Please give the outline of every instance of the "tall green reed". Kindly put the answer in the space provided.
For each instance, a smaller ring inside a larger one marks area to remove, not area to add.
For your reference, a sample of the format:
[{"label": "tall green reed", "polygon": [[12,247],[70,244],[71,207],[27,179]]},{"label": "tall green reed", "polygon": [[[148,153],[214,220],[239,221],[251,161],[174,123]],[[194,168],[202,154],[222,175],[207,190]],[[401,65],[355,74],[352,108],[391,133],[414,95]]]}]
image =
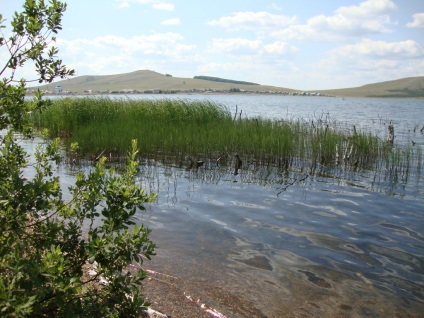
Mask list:
[{"label": "tall green reed", "polygon": [[93,157],[104,151],[114,157],[118,157],[126,153],[130,139],[137,139],[140,145],[142,156],[173,156],[177,158],[192,157],[214,160],[219,157],[229,159],[238,153],[245,159],[258,164],[279,166],[286,169],[293,166],[302,167],[306,162],[325,166],[374,167],[383,168],[378,162],[386,162],[386,166],[406,165],[411,155],[405,156],[406,153],[396,154],[374,135],[351,129],[341,128],[329,120],[320,120],[314,123],[303,120],[273,120],[261,118],[235,118],[225,106],[206,100],[191,101],[182,99],[135,100],[127,99],[93,98],[66,98],[53,101],[53,105],[41,114],[32,114],[31,119],[38,128],[48,128],[52,137],[63,136],[67,147],[77,141],[81,152],[84,156]]}]

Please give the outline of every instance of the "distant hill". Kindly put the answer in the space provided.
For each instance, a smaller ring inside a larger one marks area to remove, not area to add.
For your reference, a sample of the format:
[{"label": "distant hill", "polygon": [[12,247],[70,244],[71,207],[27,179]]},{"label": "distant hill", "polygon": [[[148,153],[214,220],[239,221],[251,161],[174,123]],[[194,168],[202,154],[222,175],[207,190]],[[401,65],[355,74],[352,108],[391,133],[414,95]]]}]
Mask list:
[{"label": "distant hill", "polygon": [[80,76],[56,82],[48,85],[44,85],[36,87],[42,90],[54,91],[56,85],[60,85],[63,91],[78,93],[83,93],[86,91],[98,92],[139,91],[170,92],[177,91],[181,92],[197,90],[197,91],[206,90],[228,91],[231,89],[236,89],[248,91],[270,91],[275,92],[279,91],[296,92],[292,89],[262,85],[255,85],[252,90],[252,83],[227,80],[227,82],[221,81],[206,81],[202,79],[173,77],[171,74],[161,74],[153,71],[145,70],[140,70],[134,72],[112,75],[103,75],[99,76],[91,75]]},{"label": "distant hill", "polygon": [[240,81],[225,79],[217,77],[203,76],[195,76],[192,78],[197,79],[212,81],[228,83],[237,84],[256,85],[260,85],[259,84],[250,82]]},{"label": "distant hill", "polygon": [[408,98],[424,98],[424,76],[419,77],[412,77],[389,81],[364,85],[359,87],[341,89],[325,90],[317,91],[324,94],[349,97],[375,97]]},{"label": "distant hill", "polygon": [[319,93],[323,95],[346,97],[374,97],[409,98],[424,98],[424,76],[406,78],[361,86],[352,88],[321,90],[303,92],[293,89],[273,86],[261,85],[255,83],[224,79],[216,77],[202,76],[196,76],[193,78],[186,78],[174,77],[169,74],[162,74],[148,70],[141,70],[128,73],[111,75],[88,75],[75,77],[50,84],[31,88],[54,92],[57,85],[62,87],[63,92],[69,92],[80,94],[88,91],[94,93],[151,92],[155,93],[194,92],[233,92],[244,91],[258,93],[272,93],[278,92],[288,94],[304,94]]}]

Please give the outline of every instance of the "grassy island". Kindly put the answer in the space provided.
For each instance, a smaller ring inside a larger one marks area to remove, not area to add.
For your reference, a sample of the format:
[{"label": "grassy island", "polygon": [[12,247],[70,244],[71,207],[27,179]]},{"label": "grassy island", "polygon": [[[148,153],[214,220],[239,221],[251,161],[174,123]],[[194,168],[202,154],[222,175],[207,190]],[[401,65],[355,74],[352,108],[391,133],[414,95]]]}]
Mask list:
[{"label": "grassy island", "polygon": [[222,163],[238,154],[244,160],[260,165],[269,165],[285,168],[294,167],[335,166],[341,165],[354,168],[387,169],[406,170],[413,164],[421,166],[421,149],[408,147],[400,149],[387,145],[387,142],[370,133],[362,132],[353,127],[342,127],[333,121],[325,118],[317,118],[311,121],[301,119],[289,120],[273,120],[261,118],[242,118],[241,114],[233,114],[224,106],[207,100],[193,101],[173,99],[141,100],[98,98],[86,98],[67,98],[54,100],[51,107],[41,113],[32,115],[32,122],[40,129],[48,129],[50,137],[61,137],[69,150],[71,144],[77,142],[79,147],[79,155],[88,158],[94,158],[100,154],[108,155],[114,160],[125,156],[130,140],[137,139],[140,145],[142,156],[155,158],[159,160],[163,158],[173,158],[178,161],[188,158],[212,162],[222,158]]}]

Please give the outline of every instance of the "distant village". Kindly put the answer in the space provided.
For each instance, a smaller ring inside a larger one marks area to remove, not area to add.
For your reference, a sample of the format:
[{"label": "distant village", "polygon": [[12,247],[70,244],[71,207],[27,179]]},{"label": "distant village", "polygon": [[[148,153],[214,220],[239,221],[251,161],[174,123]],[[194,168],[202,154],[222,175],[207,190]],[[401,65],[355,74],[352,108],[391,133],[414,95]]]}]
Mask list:
[{"label": "distant village", "polygon": [[[103,90],[101,91],[89,89],[84,90],[83,93],[64,90],[61,85],[56,85],[53,90],[44,90],[45,95],[101,95],[114,94],[118,95],[127,94],[257,94],[293,96],[330,96],[319,92],[308,92],[268,90],[248,90],[236,88],[232,88],[228,90],[218,89],[199,89],[177,90],[146,89],[146,90],[125,89],[119,90]],[[27,92],[29,95],[38,90],[30,87]]]}]

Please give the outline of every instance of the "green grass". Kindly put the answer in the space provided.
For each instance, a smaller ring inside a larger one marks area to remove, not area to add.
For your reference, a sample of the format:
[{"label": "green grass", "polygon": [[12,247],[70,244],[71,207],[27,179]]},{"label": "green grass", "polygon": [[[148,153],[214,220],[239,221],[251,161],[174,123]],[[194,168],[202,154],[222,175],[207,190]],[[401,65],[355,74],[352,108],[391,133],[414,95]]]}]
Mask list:
[{"label": "green grass", "polygon": [[99,98],[66,98],[53,101],[53,105],[41,113],[31,115],[33,122],[40,130],[45,128],[49,130],[51,137],[62,137],[68,150],[72,142],[78,142],[81,156],[92,158],[103,152],[115,158],[124,157],[132,139],[137,139],[144,157],[174,157],[177,161],[189,156],[193,158],[215,160],[219,157],[230,159],[238,152],[242,158],[261,165],[272,165],[287,168],[294,166],[302,167],[306,162],[328,166],[344,165],[355,168],[361,167],[368,168],[383,167],[378,163],[384,162],[388,170],[399,166],[408,167],[411,158],[418,158],[412,150],[397,152],[373,135],[351,129],[341,128],[334,122],[319,120],[319,124],[298,120],[279,121],[260,118],[246,119],[235,119],[226,107],[206,100],[198,101],[191,101],[180,99],[139,100]]},{"label": "green grass", "polygon": [[424,76],[412,77],[389,81],[371,84],[369,84],[359,87],[340,89],[332,89],[319,91],[325,94],[350,97],[358,97],[403,98],[424,98]]}]

